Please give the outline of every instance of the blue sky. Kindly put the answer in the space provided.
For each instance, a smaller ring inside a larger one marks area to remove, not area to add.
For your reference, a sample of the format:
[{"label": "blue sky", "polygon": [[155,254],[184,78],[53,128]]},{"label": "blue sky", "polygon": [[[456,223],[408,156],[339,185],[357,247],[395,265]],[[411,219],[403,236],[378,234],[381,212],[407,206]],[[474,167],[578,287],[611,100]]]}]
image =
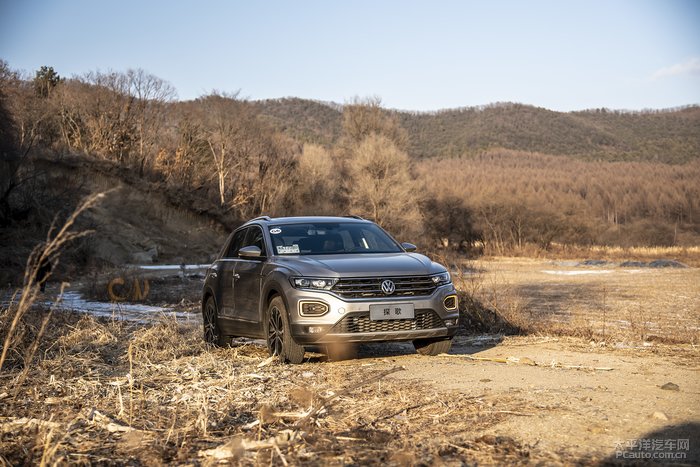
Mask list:
[{"label": "blue sky", "polygon": [[0,0],[0,57],[14,67],[32,72],[43,65],[53,66],[63,77],[95,70],[142,68],[174,84],[181,99],[191,99],[212,90],[237,91],[251,99],[292,96],[343,103],[357,96],[379,96],[386,107],[410,110],[431,110],[512,101],[564,111],[603,107],[618,109],[666,108],[700,103],[700,0],[484,1],[218,1],[76,0],[70,1]]}]

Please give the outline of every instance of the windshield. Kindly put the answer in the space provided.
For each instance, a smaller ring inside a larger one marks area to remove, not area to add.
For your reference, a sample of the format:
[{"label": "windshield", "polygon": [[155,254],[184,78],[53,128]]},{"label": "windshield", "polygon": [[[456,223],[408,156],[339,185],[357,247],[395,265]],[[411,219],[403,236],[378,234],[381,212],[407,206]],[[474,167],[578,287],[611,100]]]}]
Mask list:
[{"label": "windshield", "polygon": [[359,253],[397,253],[402,251],[398,244],[377,225],[370,223],[324,223],[291,224],[283,225],[270,225],[269,230],[274,253],[280,255],[321,255]]}]

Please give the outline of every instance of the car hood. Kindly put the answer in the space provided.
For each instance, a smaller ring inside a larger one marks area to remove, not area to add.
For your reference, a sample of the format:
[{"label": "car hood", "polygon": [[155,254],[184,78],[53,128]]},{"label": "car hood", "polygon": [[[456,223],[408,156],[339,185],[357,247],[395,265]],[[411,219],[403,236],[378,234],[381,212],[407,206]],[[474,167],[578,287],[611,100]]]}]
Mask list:
[{"label": "car hood", "polygon": [[279,257],[278,261],[293,270],[299,275],[313,277],[360,277],[385,276],[423,275],[442,272],[446,269],[422,255],[414,253],[388,253],[386,254],[319,255],[284,257]]}]

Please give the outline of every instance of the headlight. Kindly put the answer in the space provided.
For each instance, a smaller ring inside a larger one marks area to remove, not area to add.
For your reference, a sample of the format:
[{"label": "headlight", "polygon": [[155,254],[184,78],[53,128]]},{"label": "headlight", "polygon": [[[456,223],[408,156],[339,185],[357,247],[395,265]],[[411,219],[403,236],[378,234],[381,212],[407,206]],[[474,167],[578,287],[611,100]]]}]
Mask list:
[{"label": "headlight", "polygon": [[437,274],[431,276],[432,281],[437,285],[445,285],[451,283],[451,278],[449,272],[445,272]]},{"label": "headlight", "polygon": [[292,280],[294,287],[299,288],[305,289],[309,289],[330,290],[336,283],[339,279],[323,278],[311,278],[297,277]]}]

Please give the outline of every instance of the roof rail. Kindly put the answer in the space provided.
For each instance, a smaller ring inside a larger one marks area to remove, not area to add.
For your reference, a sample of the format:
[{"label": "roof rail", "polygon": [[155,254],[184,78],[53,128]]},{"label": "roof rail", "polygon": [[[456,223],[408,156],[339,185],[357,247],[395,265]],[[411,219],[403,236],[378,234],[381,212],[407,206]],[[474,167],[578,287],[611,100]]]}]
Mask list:
[{"label": "roof rail", "polygon": [[360,220],[364,220],[365,219],[360,216],[356,215],[344,215],[346,216],[342,216],[342,217],[358,219]]},{"label": "roof rail", "polygon": [[265,215],[264,216],[260,216],[253,219],[251,219],[251,221],[262,220],[269,221],[272,219],[269,216]]}]

